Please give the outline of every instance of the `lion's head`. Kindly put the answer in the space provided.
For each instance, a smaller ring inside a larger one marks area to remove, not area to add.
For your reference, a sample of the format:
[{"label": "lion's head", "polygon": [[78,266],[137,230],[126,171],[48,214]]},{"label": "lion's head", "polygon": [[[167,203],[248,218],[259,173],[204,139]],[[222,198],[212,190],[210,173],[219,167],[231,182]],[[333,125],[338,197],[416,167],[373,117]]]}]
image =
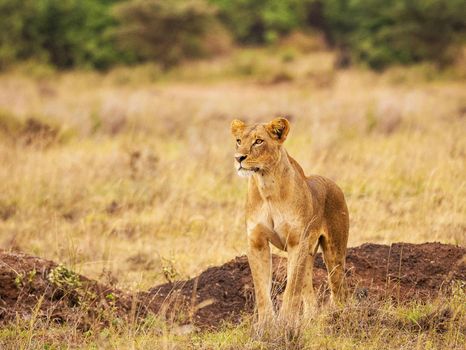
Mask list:
[{"label": "lion's head", "polygon": [[281,147],[287,136],[290,126],[288,120],[284,118],[277,118],[268,123],[263,123],[247,125],[242,121],[236,119],[231,122],[231,131],[236,140],[235,167],[240,176],[249,176],[256,172],[266,172],[272,168],[280,160],[281,154]]}]

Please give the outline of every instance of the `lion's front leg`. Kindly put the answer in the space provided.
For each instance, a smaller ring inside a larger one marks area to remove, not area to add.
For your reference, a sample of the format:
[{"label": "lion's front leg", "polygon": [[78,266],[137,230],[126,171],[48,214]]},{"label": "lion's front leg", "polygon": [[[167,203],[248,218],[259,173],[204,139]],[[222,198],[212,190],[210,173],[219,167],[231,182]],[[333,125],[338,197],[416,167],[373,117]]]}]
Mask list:
[{"label": "lion's front leg", "polygon": [[304,284],[304,279],[307,274],[307,267],[308,269],[307,259],[309,250],[304,241],[299,243],[301,244],[288,248],[287,284],[283,296],[283,300],[280,315],[281,319],[287,322],[290,322],[294,320],[300,315],[302,306],[302,295]]},{"label": "lion's front leg", "polygon": [[264,324],[270,322],[273,318],[273,306],[271,298],[272,272],[271,256],[270,247],[265,230],[259,225],[248,233],[248,258],[253,280],[255,293],[256,304],[258,312],[258,320],[259,324]]},{"label": "lion's front leg", "polygon": [[313,254],[315,249],[311,252],[310,242],[316,242],[320,232],[316,229],[308,229],[303,229],[298,242],[292,239],[288,242],[296,244],[288,244],[287,249],[288,255],[287,278],[287,283],[283,298],[282,307],[280,313],[280,318],[288,323],[294,323],[302,313],[304,305],[304,311],[309,315],[311,314],[316,305],[312,283],[313,261]]}]

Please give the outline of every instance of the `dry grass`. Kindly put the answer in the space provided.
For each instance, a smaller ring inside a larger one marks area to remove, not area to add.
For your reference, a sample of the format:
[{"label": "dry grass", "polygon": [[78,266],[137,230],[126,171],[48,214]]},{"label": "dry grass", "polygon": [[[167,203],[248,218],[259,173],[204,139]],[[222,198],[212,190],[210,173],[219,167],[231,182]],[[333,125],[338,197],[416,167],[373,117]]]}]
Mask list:
[{"label": "dry grass", "polygon": [[[229,124],[231,119],[267,120],[277,115],[287,115],[293,123],[286,147],[308,173],[318,173],[332,178],[341,185],[347,197],[351,216],[350,244],[436,241],[466,245],[466,162],[465,81],[426,78],[422,69],[396,69],[381,75],[355,69],[337,72],[331,68],[332,54],[283,54],[266,51],[249,51],[229,59],[187,65],[164,75],[151,65],[132,69],[122,68],[104,75],[87,72],[56,73],[45,69],[22,69],[0,75],[0,244],[61,262],[90,277],[128,289],[146,289],[164,280],[163,269],[168,267],[181,277],[193,276],[210,265],[219,264],[245,251],[243,207],[246,185],[233,171]],[[214,334],[176,336],[161,327],[146,326],[130,334],[115,333],[110,329],[98,334],[84,334],[65,326],[54,329],[13,328],[0,331],[0,339],[16,348],[69,343],[71,347],[136,348],[184,348],[263,348],[269,345],[249,341],[250,327],[246,324]],[[392,348],[441,348],[443,335],[394,328],[369,325],[365,331],[329,334],[324,316],[309,330],[310,348],[375,348],[392,340]],[[52,139],[42,132],[27,130],[28,120],[38,121],[58,131]],[[456,345],[465,335],[449,335],[449,345]],[[462,326],[456,324],[453,331],[458,333]]]}]

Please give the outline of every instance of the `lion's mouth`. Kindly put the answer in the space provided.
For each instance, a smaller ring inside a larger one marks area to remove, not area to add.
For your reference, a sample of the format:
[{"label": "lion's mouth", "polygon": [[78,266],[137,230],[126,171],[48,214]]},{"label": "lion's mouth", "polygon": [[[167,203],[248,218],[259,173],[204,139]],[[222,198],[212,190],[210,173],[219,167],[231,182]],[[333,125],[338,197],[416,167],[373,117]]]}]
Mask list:
[{"label": "lion's mouth", "polygon": [[257,167],[253,167],[247,168],[245,167],[240,164],[239,165],[238,171],[239,170],[243,170],[256,172],[260,170],[261,169]]},{"label": "lion's mouth", "polygon": [[260,171],[260,168],[256,167],[246,168],[240,165],[238,169],[237,168],[238,173],[255,173]]}]

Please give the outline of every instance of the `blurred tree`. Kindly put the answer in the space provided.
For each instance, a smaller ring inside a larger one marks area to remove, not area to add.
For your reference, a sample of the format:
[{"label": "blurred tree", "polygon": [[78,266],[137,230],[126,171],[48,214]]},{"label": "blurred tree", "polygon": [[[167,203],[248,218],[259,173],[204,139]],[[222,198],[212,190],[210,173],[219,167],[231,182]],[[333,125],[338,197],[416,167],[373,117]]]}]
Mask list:
[{"label": "blurred tree", "polygon": [[465,0],[97,0],[0,0],[0,69],[17,60],[33,59],[50,63],[61,68],[81,66],[104,69],[116,63],[155,60],[166,66],[175,64],[184,58],[203,56],[215,50],[224,52],[228,45],[227,35],[221,24],[225,24],[239,43],[248,44],[272,43],[280,36],[298,28],[317,27],[325,33],[328,41],[340,50],[340,64],[347,64],[350,60],[366,62],[371,68],[380,69],[392,64],[409,64],[427,60],[436,62],[440,65],[448,64],[456,55],[465,42],[466,22],[466,9]]},{"label": "blurred tree", "polygon": [[141,60],[154,59],[166,67],[176,64],[184,58],[202,56],[206,54],[203,45],[203,41],[210,29],[214,28],[218,23],[215,16],[215,9],[203,0],[130,0],[116,6],[114,13],[120,24],[115,33],[122,48],[133,51]]},{"label": "blurred tree", "polygon": [[269,43],[274,41],[281,35],[301,26],[305,23],[306,14],[305,10],[311,0],[210,0],[210,2],[219,8],[219,17],[227,26],[232,32],[237,40],[241,43]]},{"label": "blurred tree", "polygon": [[38,26],[42,41],[42,45],[49,55],[50,62],[59,67],[67,68],[74,66],[84,66],[88,65],[98,68],[105,68],[119,59],[118,54],[105,30],[113,25],[113,20],[109,14],[106,6],[101,2],[90,0],[40,0],[39,5],[39,21]]},{"label": "blurred tree", "polygon": [[323,15],[326,22],[325,29],[331,41],[344,52],[349,51],[353,59],[365,62],[374,69],[381,69],[393,63],[410,64],[426,60],[433,61],[441,65],[449,63],[465,40],[466,18],[466,6],[464,0],[324,0],[316,0],[323,3]]},{"label": "blurred tree", "polygon": [[87,66],[102,69],[118,61],[124,61],[128,59],[128,55],[116,49],[107,30],[115,24],[108,7],[119,0],[105,0],[101,1],[85,0],[0,0],[0,11],[1,15],[0,28],[0,65],[4,66],[13,61],[32,58],[42,61],[46,61],[60,68],[68,68],[76,66]]},{"label": "blurred tree", "polygon": [[39,54],[43,51],[37,41],[37,34],[34,27],[34,18],[37,13],[37,6],[35,0],[26,0],[22,1],[12,0],[0,0],[0,68],[3,68],[15,60],[20,59],[28,58],[32,52]]}]

